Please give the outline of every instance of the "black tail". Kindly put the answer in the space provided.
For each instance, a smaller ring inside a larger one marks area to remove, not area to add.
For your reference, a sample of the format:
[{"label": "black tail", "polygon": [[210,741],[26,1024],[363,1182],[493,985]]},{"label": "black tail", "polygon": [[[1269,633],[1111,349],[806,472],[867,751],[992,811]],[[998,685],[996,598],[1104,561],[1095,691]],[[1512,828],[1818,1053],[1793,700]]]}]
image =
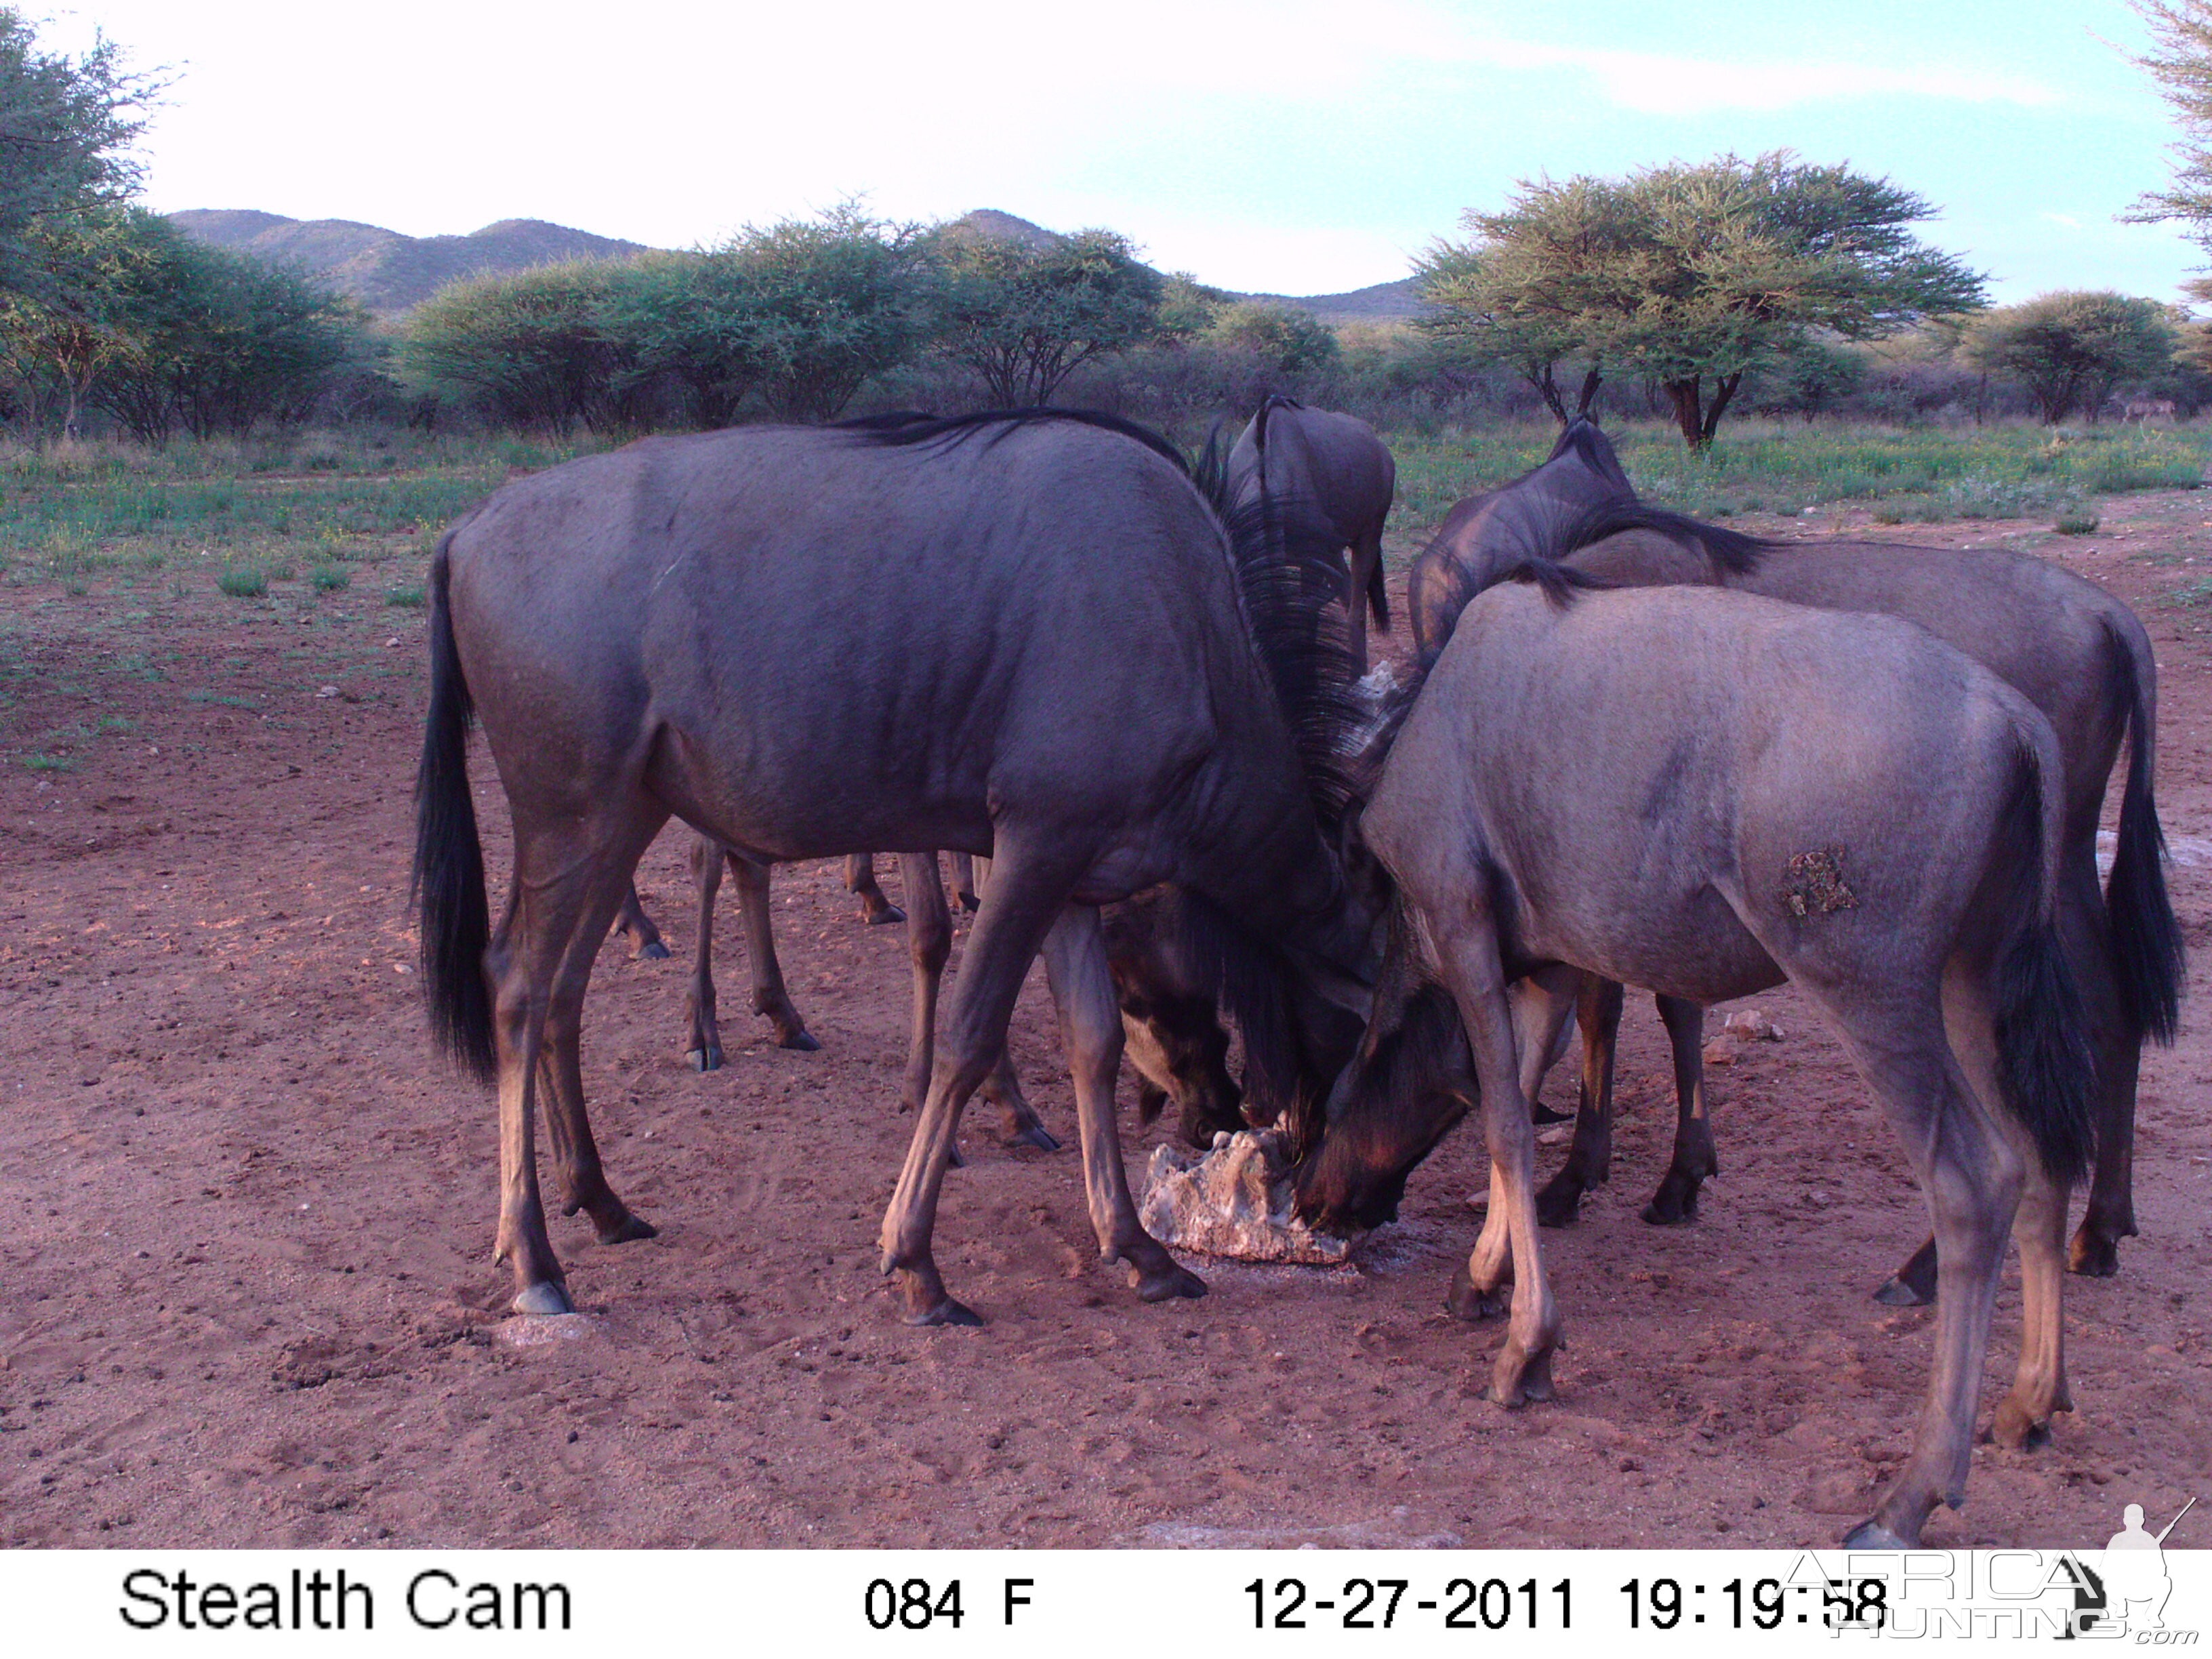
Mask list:
[{"label": "black tail", "polygon": [[1370,573],[1368,586],[1368,598],[1376,623],[1382,630],[1388,632],[1391,626],[1389,611],[1384,562],[1378,556]]},{"label": "black tail", "polygon": [[2057,774],[2056,744],[2045,739],[2052,757],[2048,770],[2023,732],[2013,787],[2000,830],[2008,861],[2025,878],[2014,882],[2008,927],[1996,966],[1995,1027],[2000,1085],[2007,1104],[2031,1134],[2046,1172],[2057,1182],[2070,1185],[2084,1175],[2093,1145],[2094,1065],[2087,1014],[2058,939],[2053,915],[2062,804],[2050,787]]},{"label": "black tail", "polygon": [[2185,962],[2183,939],[2166,891],[2164,872],[2165,843],[2154,799],[2154,703],[2151,690],[2142,684],[2130,642],[2109,619],[2105,623],[2109,684],[2128,720],[2130,757],[2121,806],[2116,854],[2106,893],[2114,969],[2123,1002],[2138,1043],[2146,1036],[2170,1046],[2176,1033]]},{"label": "black tail", "polygon": [[431,695],[416,789],[417,830],[413,881],[419,908],[422,977],[434,1039],[441,1051],[487,1082],[496,1078],[497,1064],[490,994],[483,959],[489,933],[483,865],[465,761],[473,706],[453,640],[448,605],[450,532],[436,550],[430,574]]}]

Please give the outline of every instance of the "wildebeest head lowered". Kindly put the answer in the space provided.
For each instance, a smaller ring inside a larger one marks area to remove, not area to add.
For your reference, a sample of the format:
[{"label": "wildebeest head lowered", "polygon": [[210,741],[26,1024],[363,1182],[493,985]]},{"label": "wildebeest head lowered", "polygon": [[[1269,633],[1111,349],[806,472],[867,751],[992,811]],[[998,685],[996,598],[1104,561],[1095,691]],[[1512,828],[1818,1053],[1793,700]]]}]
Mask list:
[{"label": "wildebeest head lowered", "polygon": [[1988,1327],[2008,1230],[2021,1249],[2025,1310],[2021,1363],[1994,1432],[2019,1446],[2069,1404],[2061,1344],[2065,1191],[2088,1151],[2091,1064],[2085,1018],[2055,925],[2064,805],[2063,763],[2050,723],[2023,695],[1923,630],[1887,617],[1830,612],[1713,589],[1659,588],[1582,594],[1567,605],[1507,584],[1469,603],[1403,723],[1360,825],[1366,843],[1395,884],[1398,899],[1371,1030],[1297,1178],[1302,1213],[1357,1219],[1394,1200],[1407,1167],[1476,1098],[1492,1162],[1491,1206],[1454,1301],[1493,1304],[1510,1291],[1511,1324],[1493,1376],[1502,1402],[1547,1395],[1558,1323],[1540,1256],[1534,1199],[1533,1136],[1504,990],[1516,977],[1590,972],[1700,1002],[1724,1000],[1790,979],[1828,1018],[1897,1129],[1931,1207],[1944,1263],[1929,1396],[1911,1458],[1856,1542],[1914,1540],[1935,1503],[1962,1501]]},{"label": "wildebeest head lowered", "polygon": [[[1162,439],[1109,418],[1042,411],[845,428],[757,428],[646,441],[510,483],[453,529],[432,566],[433,689],[418,793],[418,856],[427,989],[443,1042],[499,1085],[501,1132],[501,1255],[513,1263],[523,1310],[568,1306],[537,1191],[532,1130],[541,1077],[567,1196],[612,1238],[641,1228],[605,1182],[586,1119],[576,1036],[589,967],[640,854],[671,813],[753,858],[779,860],[880,848],[947,848],[993,855],[995,871],[947,1012],[925,1105],[883,1229],[884,1260],[912,1320],[972,1320],[945,1291],[929,1251],[934,1209],[959,1108],[998,1058],[1019,981],[1041,949],[1070,1042],[1091,1212],[1103,1253],[1129,1261],[1147,1298],[1203,1291],[1139,1225],[1118,1155],[1112,1096],[1121,1032],[1095,907],[1168,880],[1183,886],[1214,934],[1224,996],[1273,1077],[1297,1071],[1288,1036],[1236,1003],[1285,999],[1281,969],[1353,1002],[1373,972],[1370,919],[1349,891],[1322,819],[1341,794],[1330,768],[1356,710],[1345,654],[1314,599],[1296,516],[1223,514]],[[516,878],[503,920],[490,928],[465,765],[470,714],[481,719],[514,817]]]}]

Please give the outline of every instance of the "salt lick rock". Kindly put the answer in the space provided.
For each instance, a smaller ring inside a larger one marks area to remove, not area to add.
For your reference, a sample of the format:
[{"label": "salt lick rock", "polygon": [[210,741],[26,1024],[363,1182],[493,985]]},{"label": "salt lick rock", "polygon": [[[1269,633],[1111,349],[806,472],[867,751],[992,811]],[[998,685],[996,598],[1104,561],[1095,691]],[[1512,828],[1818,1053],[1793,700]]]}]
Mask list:
[{"label": "salt lick rock", "polygon": [[1212,1149],[1203,1155],[1176,1145],[1155,1147],[1149,1164],[1139,1218],[1154,1237],[1172,1248],[1252,1261],[1332,1265],[1344,1262],[1350,1252],[1350,1241],[1314,1231],[1293,1214],[1286,1138],[1273,1130],[1216,1135]]}]

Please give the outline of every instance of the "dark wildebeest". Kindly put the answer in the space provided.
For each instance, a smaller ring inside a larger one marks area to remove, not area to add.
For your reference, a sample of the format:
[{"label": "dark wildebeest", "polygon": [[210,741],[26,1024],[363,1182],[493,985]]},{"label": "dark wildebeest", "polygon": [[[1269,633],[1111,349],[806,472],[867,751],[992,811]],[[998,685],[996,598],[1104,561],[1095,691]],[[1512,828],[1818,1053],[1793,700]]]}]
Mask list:
[{"label": "dark wildebeest", "polygon": [[[556,1313],[570,1306],[537,1189],[533,1126],[541,1079],[565,1195],[610,1240],[645,1231],[606,1182],[587,1122],[578,1054],[581,1006],[594,956],[640,854],[671,814],[758,860],[780,861],[884,847],[951,847],[994,858],[994,873],[950,1006],[918,1125],[883,1225],[884,1262],[911,1322],[973,1322],[945,1287],[930,1250],[934,1212],[961,1107],[998,1060],[1019,982],[1042,950],[1074,1072],[1090,1212],[1104,1255],[1127,1261],[1146,1300],[1204,1291],[1139,1223],[1123,1170],[1111,1097],[1123,1038],[1097,907],[1169,880],[1186,888],[1255,1065],[1281,1079],[1298,1069],[1280,1006],[1286,977],[1362,1008],[1372,968],[1370,927],[1323,828],[1343,722],[1356,714],[1343,650],[1329,640],[1293,514],[1221,514],[1162,439],[1106,417],[1042,410],[871,429],[757,428],[644,441],[507,484],[448,533],[431,567],[433,685],[418,787],[417,867],[427,994],[441,1042],[499,1087],[502,1176],[498,1255],[514,1266],[519,1310]],[[505,916],[491,928],[465,762],[471,713],[483,723],[514,820],[515,874]]]},{"label": "dark wildebeest", "polygon": [[1501,1403],[1547,1396],[1559,1323],[1540,1254],[1528,1107],[1518,1078],[1507,986],[1526,975],[1566,983],[1583,970],[1709,1003],[1792,981],[1828,1018],[1892,1121],[1928,1199],[1944,1261],[1930,1391],[1910,1460],[1853,1544],[1892,1547],[1914,1540],[1936,1501],[1961,1502],[1989,1326],[2008,1227],[2021,1249],[2025,1310],[2021,1364],[1994,1428],[2007,1445],[2027,1443],[2068,1401],[2061,1342],[2065,1190],[2087,1155],[2091,1074],[2084,1019],[2057,934],[2064,775],[2051,725],[2021,693],[1911,625],[1693,587],[1566,595],[1567,574],[1549,566],[1550,593],[1510,583],[1471,603],[1404,720],[1359,828],[1397,900],[1372,1022],[1296,1173],[1300,1212],[1324,1224],[1372,1224],[1394,1211],[1407,1171],[1478,1101],[1492,1170],[1489,1214],[1455,1294],[1462,1309],[1510,1293],[1510,1327],[1492,1377]]},{"label": "dark wildebeest", "polygon": [[[2129,607],[2093,584],[2043,560],[2017,554],[1841,541],[1802,544],[1760,541],[1638,505],[1613,502],[1586,514],[1558,540],[1570,566],[1612,585],[1711,584],[1819,609],[1891,615],[1921,626],[1982,664],[2027,697],[2052,724],[2065,768],[2058,915],[2062,939],[2089,1016],[2097,1059],[2097,1154],[2088,1203],[2069,1252],[2073,1271],[2100,1276],[2117,1271],[2117,1240],[2136,1233],[2131,1193],[2132,1127],[2140,1048],[2147,1037],[2170,1043],[2177,1024],[2184,951],[2162,876],[2163,842],[2154,805],[2155,665],[2146,632]],[[1571,1219],[1584,1188],[1604,1179],[1610,1153],[1609,1082],[1620,991],[1601,982],[1581,988],[1586,1050],[1584,1103],[1568,1161],[1539,1197],[1547,1223]],[[1661,998],[1678,1079],[1678,1132],[1670,1166],[1644,1217],[1656,1223],[1680,1221],[1693,1212],[1700,1181],[1717,1167],[1704,1108],[1700,1007]],[[2109,888],[2100,892],[2094,853],[2107,783],[2124,739],[2130,751]],[[1932,1300],[1936,1260],[1931,1240],[1878,1293],[1891,1303]],[[1572,993],[1563,992],[1548,1013],[1532,1019],[1531,1042],[1542,1052]],[[1494,560],[1516,556],[1509,545],[1483,549]]]},{"label": "dark wildebeest", "polygon": [[1320,516],[1346,556],[1343,589],[1355,672],[1365,672],[1367,607],[1371,607],[1377,627],[1390,629],[1382,550],[1382,531],[1395,495],[1395,460],[1373,428],[1354,416],[1308,407],[1287,397],[1269,396],[1237,439],[1229,459],[1229,486],[1239,503],[1268,499],[1304,504]]},{"label": "dark wildebeest", "polygon": [[[905,920],[903,912],[884,894],[875,875],[872,853],[850,854],[845,860],[845,884],[860,901],[862,920],[873,925],[896,924]],[[611,930],[631,939],[633,958],[665,959],[670,954],[657,927],[645,910],[633,884],[626,894]],[[732,861],[732,872],[739,874],[742,893],[750,894],[749,877],[736,869],[744,854],[725,848]],[[690,853],[696,881],[706,854],[696,844]],[[778,1022],[779,1040],[782,1046],[805,1048],[809,1044],[788,1041],[782,1024]],[[719,888],[719,872],[714,878]]]}]

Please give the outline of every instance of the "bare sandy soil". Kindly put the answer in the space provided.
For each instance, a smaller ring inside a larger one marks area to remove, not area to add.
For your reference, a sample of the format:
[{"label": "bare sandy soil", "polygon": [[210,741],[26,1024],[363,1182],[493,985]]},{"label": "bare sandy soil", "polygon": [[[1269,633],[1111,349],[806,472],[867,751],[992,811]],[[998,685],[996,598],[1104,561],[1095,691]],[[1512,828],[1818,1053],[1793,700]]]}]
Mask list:
[{"label": "bare sandy soil", "polygon": [[[740,963],[726,958],[727,1069],[701,1078],[681,1058],[682,965],[692,936],[679,838],[665,836],[640,874],[678,960],[633,963],[618,940],[601,957],[586,1043],[586,1077],[614,1182],[660,1237],[602,1249],[580,1218],[555,1224],[587,1335],[515,1346],[493,1265],[495,1128],[491,1100],[434,1062],[424,1039],[404,893],[424,672],[419,613],[355,605],[349,623],[209,597],[150,634],[117,624],[123,601],[100,588],[0,592],[17,671],[0,798],[0,1542],[19,1546],[421,1546],[1790,1545],[1834,1542],[1905,1455],[1926,1376],[1929,1316],[1876,1306],[1868,1294],[1926,1229],[1900,1153],[1837,1047],[1788,992],[1757,1000],[1786,1033],[1714,1077],[1722,1176],[1692,1226],[1657,1231],[1637,1217],[1663,1166],[1672,1109],[1657,1021],[1631,1006],[1614,1178],[1548,1246],[1567,1330],[1555,1402],[1505,1413],[1480,1397],[1498,1333],[1447,1318],[1442,1292],[1474,1231],[1475,1136],[1463,1129],[1413,1180],[1404,1216],[1337,1269],[1206,1264],[1207,1299],[1148,1308],[1095,1260],[1075,1154],[1003,1151],[971,1116],[938,1233],[947,1281],[988,1320],[982,1330],[913,1331],[897,1322],[875,1274],[876,1228],[911,1125],[895,1114],[908,983],[901,929],[863,927],[826,864],[781,872],[775,900],[790,985],[823,1051],[778,1051],[744,1010]],[[1978,1449],[1967,1508],[1930,1522],[1931,1543],[2081,1545],[2104,1540],[2127,1500],[2169,1516],[2212,1467],[2212,1021],[2198,997],[2177,1047],[2147,1057],[2138,1121],[2138,1239],[2115,1279],[2068,1281],[2075,1412],[2040,1452]],[[2166,597],[2212,569],[2205,499],[2179,494],[2111,501],[2097,537],[2014,538],[2113,587],[2145,615],[2163,665],[2160,795],[2197,983],[2212,982],[2212,610]],[[1018,1015],[1015,1057],[1048,1121],[1073,1140],[1073,1104],[1039,975]],[[94,697],[118,726],[67,771],[31,771],[11,757]],[[2002,1293],[1984,1410],[2009,1374],[2019,1331],[2017,1278]],[[1932,542],[1996,540],[2005,526],[1883,532]]]}]

